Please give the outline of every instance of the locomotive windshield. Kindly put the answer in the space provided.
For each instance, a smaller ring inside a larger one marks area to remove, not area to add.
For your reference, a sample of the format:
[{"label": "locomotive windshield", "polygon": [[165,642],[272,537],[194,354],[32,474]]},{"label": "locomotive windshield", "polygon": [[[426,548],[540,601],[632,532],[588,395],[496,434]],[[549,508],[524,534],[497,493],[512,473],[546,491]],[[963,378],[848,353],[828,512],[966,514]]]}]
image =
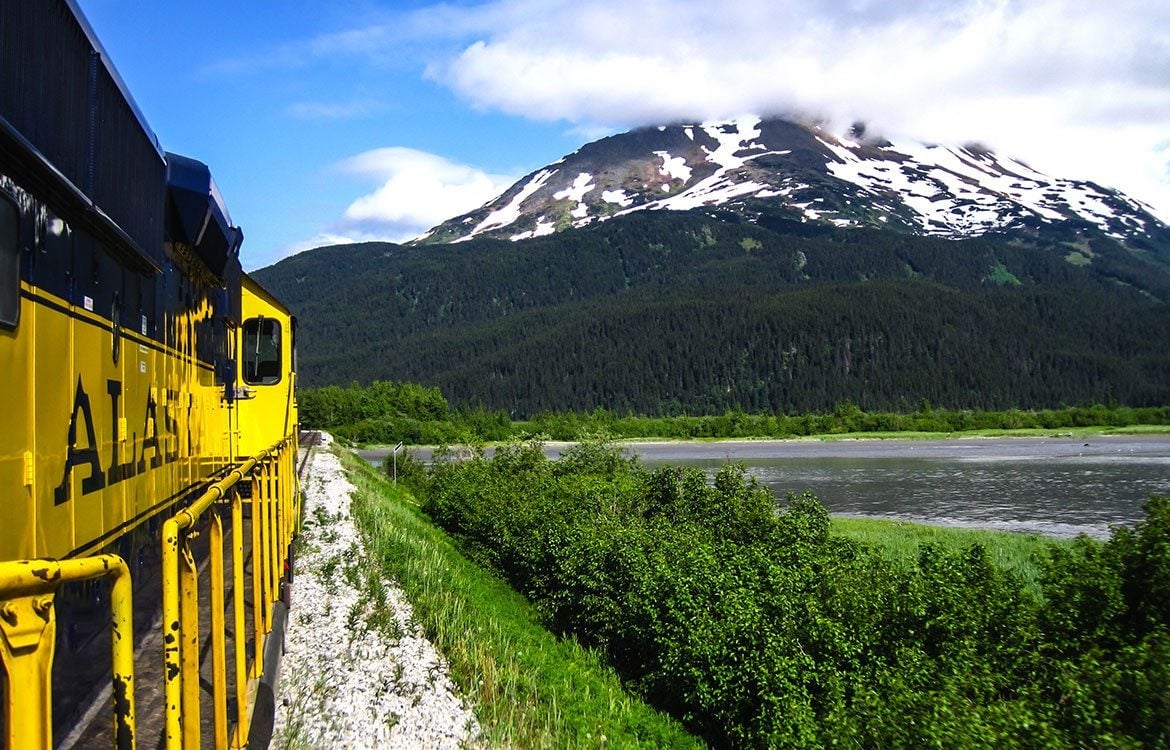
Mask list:
[{"label": "locomotive windshield", "polygon": [[243,376],[245,383],[255,385],[273,385],[281,380],[281,326],[280,321],[270,318],[259,317],[247,319],[243,326]]}]

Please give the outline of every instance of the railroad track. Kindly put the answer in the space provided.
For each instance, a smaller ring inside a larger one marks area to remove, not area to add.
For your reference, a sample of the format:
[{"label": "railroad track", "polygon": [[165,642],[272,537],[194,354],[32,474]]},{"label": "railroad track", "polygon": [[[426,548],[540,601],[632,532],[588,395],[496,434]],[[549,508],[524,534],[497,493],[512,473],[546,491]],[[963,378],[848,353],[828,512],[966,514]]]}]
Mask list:
[{"label": "railroad track", "polygon": [[297,470],[298,478],[303,480],[311,456],[313,451],[321,442],[321,435],[320,431],[313,431],[303,430],[299,432],[299,443],[301,447],[305,449]]}]

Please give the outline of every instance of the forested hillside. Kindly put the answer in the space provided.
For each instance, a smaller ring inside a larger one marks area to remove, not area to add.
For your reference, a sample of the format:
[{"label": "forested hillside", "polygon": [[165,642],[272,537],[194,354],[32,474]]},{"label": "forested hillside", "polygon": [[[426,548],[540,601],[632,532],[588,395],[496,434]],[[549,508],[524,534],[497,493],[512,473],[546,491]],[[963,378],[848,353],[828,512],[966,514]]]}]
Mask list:
[{"label": "forested hillside", "polygon": [[726,222],[700,213],[648,212],[525,242],[478,240],[443,246],[352,245],[323,248],[294,256],[253,275],[292,307],[301,320],[301,382],[312,386],[402,379],[438,387],[455,404],[480,404],[522,417],[543,409],[612,409],[648,413],[825,409],[848,399],[866,409],[913,409],[923,400],[950,408],[1033,408],[1097,402],[1142,405],[1170,403],[1170,305],[1170,275],[1161,266],[1106,240],[1062,244],[991,236],[959,241],[919,237],[879,230],[841,230],[782,222],[767,226]]}]

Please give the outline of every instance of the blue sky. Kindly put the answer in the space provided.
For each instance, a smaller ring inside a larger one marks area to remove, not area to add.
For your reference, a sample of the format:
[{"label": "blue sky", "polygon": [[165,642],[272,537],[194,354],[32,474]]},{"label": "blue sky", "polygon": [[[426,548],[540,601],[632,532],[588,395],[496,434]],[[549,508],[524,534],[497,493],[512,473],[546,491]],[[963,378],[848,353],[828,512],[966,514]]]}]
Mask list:
[{"label": "blue sky", "polygon": [[890,137],[954,143],[978,141],[1054,176],[1092,179],[1148,203],[1164,221],[1170,221],[1170,4],[1160,0],[850,0],[829,4],[813,0],[574,0],[513,0],[430,2],[415,0],[77,0],[165,148],[208,162],[236,223],[244,227],[243,263],[254,270],[305,248],[345,241],[409,239],[442,220],[477,207],[523,175],[558,159],[595,137],[641,125],[799,112],[842,126],[860,118]]}]

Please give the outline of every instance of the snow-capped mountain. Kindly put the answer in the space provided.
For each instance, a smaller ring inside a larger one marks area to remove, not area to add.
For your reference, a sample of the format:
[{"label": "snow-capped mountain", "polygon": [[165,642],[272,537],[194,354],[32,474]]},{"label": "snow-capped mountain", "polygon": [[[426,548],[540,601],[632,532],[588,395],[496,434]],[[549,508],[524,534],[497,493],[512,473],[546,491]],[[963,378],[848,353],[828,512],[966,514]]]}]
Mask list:
[{"label": "snow-capped mountain", "polygon": [[642,210],[708,210],[757,222],[761,219],[827,223],[838,226],[883,226],[914,233],[959,238],[994,232],[1039,232],[1058,227],[1080,233],[1104,235],[1131,246],[1170,251],[1170,230],[1152,214],[1150,207],[1096,183],[1052,177],[981,147],[896,143],[868,137],[859,124],[845,137],[835,136],[817,126],[776,119],[747,118],[738,121],[641,129],[599,140],[528,176],[476,211],[445,221],[418,241],[451,242],[483,236],[526,239]]}]

